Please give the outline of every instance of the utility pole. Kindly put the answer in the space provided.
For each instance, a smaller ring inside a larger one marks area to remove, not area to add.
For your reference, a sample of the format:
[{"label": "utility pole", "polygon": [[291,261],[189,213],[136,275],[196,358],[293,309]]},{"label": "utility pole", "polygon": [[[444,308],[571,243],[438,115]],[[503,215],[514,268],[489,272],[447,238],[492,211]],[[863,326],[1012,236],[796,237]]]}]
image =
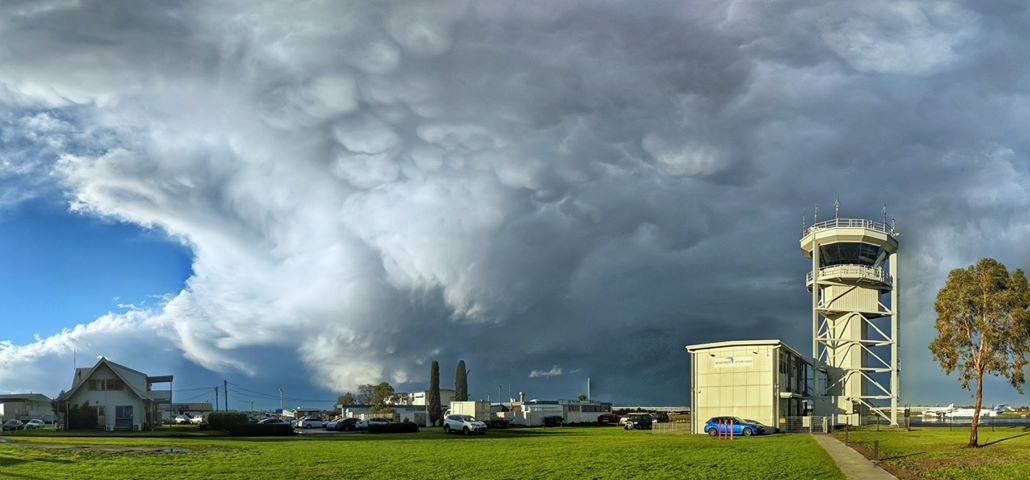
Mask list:
[{"label": "utility pole", "polygon": [[225,408],[224,410],[227,412],[229,411],[228,388],[227,387],[227,379],[223,379],[224,394]]},{"label": "utility pole", "polygon": [[218,392],[219,387],[215,386],[214,389],[215,401],[213,406],[213,410],[217,412],[218,410],[219,399]]}]

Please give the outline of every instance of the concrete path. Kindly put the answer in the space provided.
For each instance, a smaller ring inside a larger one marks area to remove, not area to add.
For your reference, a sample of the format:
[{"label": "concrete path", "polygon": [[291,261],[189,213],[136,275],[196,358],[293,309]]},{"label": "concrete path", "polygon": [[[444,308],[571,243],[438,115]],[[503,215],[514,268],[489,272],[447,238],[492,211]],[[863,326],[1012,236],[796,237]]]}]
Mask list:
[{"label": "concrete path", "polygon": [[813,436],[816,440],[833,459],[848,480],[898,480],[896,477],[876,465],[868,459],[830,435],[817,434]]}]

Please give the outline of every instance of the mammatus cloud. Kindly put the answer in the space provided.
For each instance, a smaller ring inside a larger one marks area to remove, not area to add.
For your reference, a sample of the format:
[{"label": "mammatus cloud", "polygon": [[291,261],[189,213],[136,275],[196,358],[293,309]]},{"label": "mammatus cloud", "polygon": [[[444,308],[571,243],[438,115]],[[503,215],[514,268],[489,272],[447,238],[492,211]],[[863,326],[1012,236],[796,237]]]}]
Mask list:
[{"label": "mammatus cloud", "polygon": [[562,375],[562,369],[557,366],[553,366],[550,370],[541,370],[535,369],[530,372],[528,376],[529,378],[550,377],[558,376]]},{"label": "mammatus cloud", "polygon": [[[62,192],[74,211],[159,229],[193,249],[193,272],[184,289],[153,310],[110,315],[27,345],[0,345],[0,388],[57,391],[66,380],[24,372],[63,371],[72,347],[135,362],[182,358],[211,371],[254,377],[286,359],[300,363],[312,384],[334,392],[381,380],[423,386],[431,359],[469,359],[474,392],[485,396],[495,383],[526,382],[525,365],[583,364],[583,374],[619,387],[620,400],[681,403],[689,390],[684,343],[733,338],[782,338],[799,347],[808,343],[804,264],[797,247],[801,211],[840,195],[847,215],[876,216],[885,201],[897,216],[903,235],[905,391],[945,388],[924,346],[932,329],[932,297],[948,270],[991,254],[1012,265],[1028,265],[1023,240],[1030,224],[1025,126],[1030,117],[1022,47],[1029,39],[1018,14],[975,3],[794,4],[559,2],[432,2],[191,3],[155,6],[54,2],[10,3],[0,8],[1,205],[12,205],[38,192]],[[573,387],[540,393],[575,394]]]}]

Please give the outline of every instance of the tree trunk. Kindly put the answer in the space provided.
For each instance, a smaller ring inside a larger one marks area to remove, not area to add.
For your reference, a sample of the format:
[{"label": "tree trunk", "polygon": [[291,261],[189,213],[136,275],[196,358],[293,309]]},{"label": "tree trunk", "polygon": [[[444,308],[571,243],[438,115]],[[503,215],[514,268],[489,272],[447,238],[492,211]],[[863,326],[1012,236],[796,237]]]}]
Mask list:
[{"label": "tree trunk", "polygon": [[977,382],[976,403],[971,425],[971,432],[968,447],[973,448],[978,448],[978,425],[980,417],[980,411],[982,407],[982,397],[983,393],[982,389],[983,377],[983,372],[977,372]]}]

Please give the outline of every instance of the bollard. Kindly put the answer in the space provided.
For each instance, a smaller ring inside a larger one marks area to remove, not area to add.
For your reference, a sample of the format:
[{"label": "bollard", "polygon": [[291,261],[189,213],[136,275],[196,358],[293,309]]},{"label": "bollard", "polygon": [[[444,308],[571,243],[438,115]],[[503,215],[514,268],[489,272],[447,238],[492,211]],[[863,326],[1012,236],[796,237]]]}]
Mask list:
[{"label": "bollard", "polygon": [[734,436],[734,424],[733,420],[729,420],[729,437],[731,441],[733,440]]},{"label": "bollard", "polygon": [[845,438],[844,442],[846,446],[849,442],[849,430],[847,427],[845,430]]},{"label": "bollard", "polygon": [[874,440],[873,445],[873,458],[874,462],[878,462],[880,457],[879,452],[879,442],[878,440]]}]

